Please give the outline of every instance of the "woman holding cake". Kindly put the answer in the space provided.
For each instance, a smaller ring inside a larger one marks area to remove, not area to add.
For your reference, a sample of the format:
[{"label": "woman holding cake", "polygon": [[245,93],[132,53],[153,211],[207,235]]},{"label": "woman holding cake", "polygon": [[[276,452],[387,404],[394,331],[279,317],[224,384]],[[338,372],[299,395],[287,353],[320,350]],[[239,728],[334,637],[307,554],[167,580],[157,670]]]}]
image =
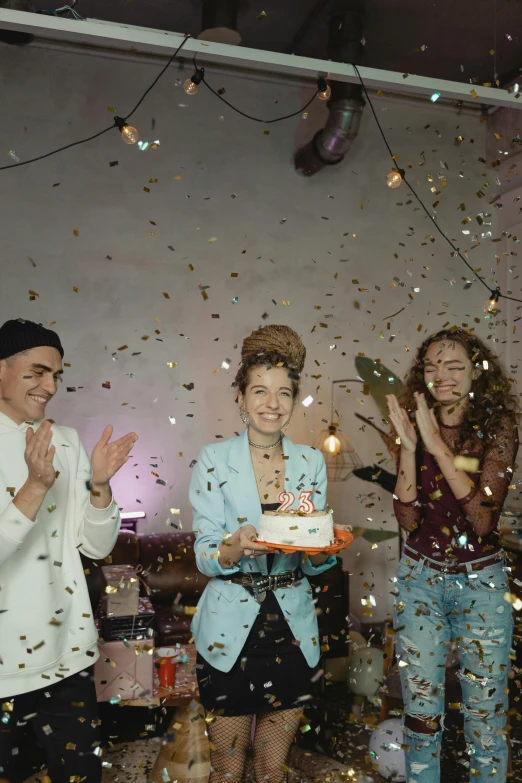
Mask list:
[{"label": "woman holding cake", "polygon": [[[269,553],[266,546],[258,541],[258,523],[263,513],[284,507],[307,512],[326,507],[326,471],[322,453],[307,446],[294,444],[283,434],[294,411],[306,352],[300,337],[289,327],[273,325],[255,331],[243,341],[240,366],[234,382],[241,419],[246,426],[241,436],[205,446],[199,455],[190,486],[190,501],[194,511],[195,551],[199,571],[211,578],[200,600],[192,627],[198,652],[197,672],[201,701],[207,711],[211,746],[211,783],[241,783],[252,730],[252,718],[257,717],[253,744],[255,773],[258,783],[278,783],[286,778],[285,765],[306,702],[313,687],[311,681],[321,653],[313,591],[307,579],[336,564],[336,557],[321,553],[310,557],[298,550],[288,555]],[[284,538],[291,526],[281,520]]]},{"label": "woman holding cake", "polygon": [[507,563],[496,528],[512,478],[518,446],[516,414],[518,405],[505,372],[489,348],[473,334],[455,327],[435,333],[421,344],[406,380],[400,403],[394,395],[388,395],[389,416],[396,434],[399,470],[393,505],[399,523],[409,534],[396,575],[395,615],[404,705],[404,724],[408,782],[439,783],[444,704],[445,663],[450,641],[456,643],[460,655],[461,709],[470,759],[470,780],[506,781],[508,750],[506,739],[507,681],[513,624],[512,609],[504,594],[509,591]]}]

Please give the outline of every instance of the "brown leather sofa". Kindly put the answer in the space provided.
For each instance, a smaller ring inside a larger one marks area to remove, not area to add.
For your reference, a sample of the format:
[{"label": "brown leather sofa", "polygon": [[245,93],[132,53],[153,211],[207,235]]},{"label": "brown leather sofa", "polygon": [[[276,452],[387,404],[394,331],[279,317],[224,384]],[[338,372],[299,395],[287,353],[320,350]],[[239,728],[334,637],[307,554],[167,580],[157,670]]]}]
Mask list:
[{"label": "brown leather sofa", "polygon": [[[129,564],[139,568],[141,583],[140,594],[148,596],[155,610],[157,632],[156,645],[170,645],[177,642],[186,643],[191,638],[190,625],[194,609],[209,579],[197,570],[194,552],[194,533],[176,532],[137,535],[132,532],[120,531],[114,550],[106,560],[92,561],[82,556],[93,610],[96,614],[101,596],[101,566],[110,563],[121,565]],[[342,568],[340,558],[337,565],[316,577],[309,578],[315,594],[321,645],[325,657],[340,657],[347,653],[347,618],[349,611],[348,574]]]}]

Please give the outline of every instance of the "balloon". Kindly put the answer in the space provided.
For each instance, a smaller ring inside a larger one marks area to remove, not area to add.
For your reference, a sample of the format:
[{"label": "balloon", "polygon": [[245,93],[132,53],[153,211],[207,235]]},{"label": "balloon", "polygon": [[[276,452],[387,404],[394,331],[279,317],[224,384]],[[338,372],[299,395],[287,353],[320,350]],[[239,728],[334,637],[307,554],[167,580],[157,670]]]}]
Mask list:
[{"label": "balloon", "polygon": [[355,653],[359,648],[363,648],[367,646],[367,642],[365,638],[361,634],[356,631],[349,631],[349,643],[348,650],[349,654]]},{"label": "balloon", "polygon": [[324,660],[324,664],[326,681],[329,682],[344,683],[347,679],[347,672],[349,657],[341,657],[337,658],[328,658]]},{"label": "balloon", "polygon": [[377,765],[379,774],[387,780],[394,781],[394,783],[403,783],[406,779],[406,763],[405,752],[401,748],[403,741],[403,735],[400,718],[392,718],[384,721],[372,732],[369,743],[369,751],[373,764]]},{"label": "balloon", "polygon": [[347,684],[351,691],[357,695],[372,696],[376,693],[384,677],[384,652],[377,648],[371,648],[365,647],[357,649],[349,658],[348,665],[348,673]]}]

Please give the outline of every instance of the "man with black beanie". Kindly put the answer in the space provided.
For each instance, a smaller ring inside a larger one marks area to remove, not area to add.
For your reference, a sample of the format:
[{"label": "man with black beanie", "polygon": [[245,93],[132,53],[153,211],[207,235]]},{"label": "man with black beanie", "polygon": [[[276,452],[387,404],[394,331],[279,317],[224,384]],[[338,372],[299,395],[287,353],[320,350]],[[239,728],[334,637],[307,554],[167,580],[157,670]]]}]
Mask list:
[{"label": "man with black beanie", "polygon": [[98,656],[97,639],[80,552],[92,559],[106,558],[114,547],[121,519],[110,488],[110,480],[125,463],[137,437],[133,432],[111,443],[112,426],[107,426],[89,459],[76,431],[45,419],[46,406],[55,394],[62,374],[63,349],[58,334],[38,324],[20,319],[8,321],[0,327],[0,761],[0,778],[16,783],[20,780],[20,734],[28,724],[45,750],[51,783],[98,783],[101,779],[100,737],[95,690],[90,668]]}]

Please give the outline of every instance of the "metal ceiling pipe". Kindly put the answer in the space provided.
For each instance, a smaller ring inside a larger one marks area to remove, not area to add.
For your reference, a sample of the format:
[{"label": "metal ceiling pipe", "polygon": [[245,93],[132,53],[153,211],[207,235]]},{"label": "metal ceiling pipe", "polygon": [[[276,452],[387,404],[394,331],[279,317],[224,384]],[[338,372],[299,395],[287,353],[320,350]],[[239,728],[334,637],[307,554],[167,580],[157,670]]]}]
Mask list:
[{"label": "metal ceiling pipe", "polygon": [[[0,28],[0,41],[6,43],[20,46],[30,44],[34,39],[34,35],[20,31],[10,30],[5,30]],[[4,8],[15,11],[20,11],[30,13],[34,13],[35,9],[31,0],[0,0],[0,8]]]},{"label": "metal ceiling pipe", "polygon": [[237,28],[237,20],[239,4],[239,0],[202,0],[202,30],[198,36],[198,39],[231,45],[239,45],[242,40]]},{"label": "metal ceiling pipe", "polygon": [[[312,176],[327,166],[340,163],[350,149],[354,140],[358,134],[364,103],[361,85],[332,81],[330,85],[332,93],[328,104],[329,114],[325,127],[316,134],[313,139],[296,153],[294,160],[296,171],[305,176]],[[330,18],[328,54],[329,59],[338,62],[360,64],[362,56],[362,14],[357,10],[344,8],[333,12]]]}]

